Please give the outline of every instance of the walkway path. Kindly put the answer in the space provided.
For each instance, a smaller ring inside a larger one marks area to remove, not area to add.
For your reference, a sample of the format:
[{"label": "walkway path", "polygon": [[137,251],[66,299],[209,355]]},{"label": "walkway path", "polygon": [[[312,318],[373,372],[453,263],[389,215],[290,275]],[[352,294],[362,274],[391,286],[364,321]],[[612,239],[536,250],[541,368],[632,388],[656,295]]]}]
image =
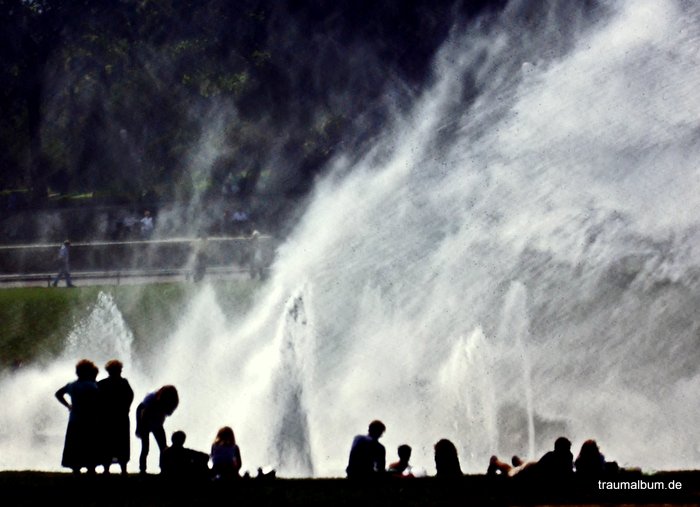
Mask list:
[{"label": "walkway path", "polygon": [[[184,269],[163,269],[161,270],[140,270],[76,272],[71,272],[73,283],[77,286],[118,285],[128,285],[186,281],[191,280],[191,275],[189,271]],[[0,288],[29,287],[48,287],[56,273],[33,273],[29,274],[0,275]],[[207,269],[204,280],[245,280],[250,279],[249,271],[239,267],[212,267]],[[65,288],[65,279],[59,282],[58,288]]]}]

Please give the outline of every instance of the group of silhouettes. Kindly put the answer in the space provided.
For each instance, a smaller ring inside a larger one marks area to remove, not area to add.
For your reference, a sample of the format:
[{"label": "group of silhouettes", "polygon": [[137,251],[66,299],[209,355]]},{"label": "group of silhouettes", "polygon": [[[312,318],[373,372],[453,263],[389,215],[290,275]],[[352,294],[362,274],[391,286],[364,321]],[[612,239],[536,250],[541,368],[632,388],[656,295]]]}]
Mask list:
[{"label": "group of silhouettes", "polygon": [[[98,368],[91,360],[83,359],[76,364],[77,379],[56,391],[56,399],[70,410],[61,465],[78,474],[84,469],[94,475],[97,466],[103,466],[103,473],[109,474],[111,465],[118,464],[125,475],[130,457],[130,409],[135,395],[128,381],[122,376],[123,364],[118,360],[109,360],[105,366],[108,376],[97,382]],[[171,446],[167,445],[164,423],[167,417],[173,414],[179,403],[178,390],[172,385],[166,385],[146,395],[136,408],[136,435],[140,440],[139,471],[146,474],[151,434],[159,447],[161,475],[177,478],[208,478],[219,480],[238,478],[242,467],[241,454],[231,427],[225,426],[218,431],[209,454],[184,447],[186,435],[183,431],[175,431],[171,438]],[[502,461],[496,456],[491,457],[486,474],[491,476],[544,478],[557,480],[575,476],[587,479],[598,479],[618,471],[617,463],[606,461],[594,440],[587,440],[575,461],[571,452],[571,443],[566,437],[558,437],[553,449],[534,462],[525,462],[515,455],[510,464]],[[405,477],[421,476],[410,466],[411,448],[407,443],[398,447],[399,460],[386,466],[386,450],[379,440],[386,430],[384,423],[376,419],[369,424],[367,435],[357,435],[352,441],[346,473],[348,478]],[[434,456],[437,478],[454,478],[463,476],[456,446],[449,439],[441,439],[434,446]],[[258,468],[258,477],[274,477],[274,470],[265,473]]]},{"label": "group of silhouettes", "polygon": [[[588,481],[597,480],[618,472],[619,468],[616,462],[608,462],[601,452],[595,440],[588,440],[583,443],[579,454],[575,461],[571,449],[571,442],[565,437],[560,437],[555,440],[554,449],[546,453],[537,461],[526,462],[517,456],[513,456],[510,464],[503,462],[496,456],[491,456],[486,475],[551,480],[566,480],[574,477]],[[398,447],[399,460],[386,467],[386,450],[379,440],[387,428],[379,419],[369,423],[368,434],[356,436],[352,443],[346,472],[349,479],[361,479],[385,477],[416,477],[410,462],[412,448],[404,443]],[[437,478],[455,478],[463,476],[456,446],[453,442],[447,439],[440,439],[434,446],[434,456]]]},{"label": "group of silhouettes", "polygon": [[[76,364],[76,380],[65,385],[56,392],[56,399],[70,410],[62,458],[62,466],[69,468],[77,475],[84,470],[89,474],[95,474],[97,466],[102,466],[104,474],[109,474],[111,465],[119,464],[122,474],[127,474],[127,464],[130,459],[130,409],[135,395],[127,379],[122,376],[123,364],[118,360],[109,360],[105,366],[108,376],[97,382],[98,368],[91,360],[83,359]],[[171,438],[172,445],[168,446],[164,426],[165,419],[173,413],[179,404],[178,390],[172,385],[165,385],[145,396],[136,409],[136,436],[141,440],[141,450],[139,458],[139,471],[146,474],[151,434],[159,447],[161,474],[173,477],[206,477],[218,480],[239,477],[242,462],[239,448],[236,444],[233,430],[226,425],[218,431],[209,454],[185,448],[184,443],[187,435],[182,431],[175,431]]]}]

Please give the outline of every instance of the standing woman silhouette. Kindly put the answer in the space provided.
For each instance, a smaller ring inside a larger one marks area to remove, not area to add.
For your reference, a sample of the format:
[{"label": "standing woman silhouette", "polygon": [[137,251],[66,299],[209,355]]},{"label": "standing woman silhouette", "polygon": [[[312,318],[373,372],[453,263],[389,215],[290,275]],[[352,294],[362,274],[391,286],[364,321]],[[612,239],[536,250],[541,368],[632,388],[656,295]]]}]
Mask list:
[{"label": "standing woman silhouette", "polygon": [[[79,474],[82,468],[86,468],[88,473],[94,473],[99,460],[97,433],[97,426],[99,422],[99,394],[96,380],[98,369],[93,362],[83,359],[77,363],[76,370],[77,380],[69,383],[57,391],[55,395],[59,402],[67,408],[70,412],[66,433],[62,458],[62,466],[72,469],[74,474]],[[66,394],[70,397],[70,403],[65,399]]]}]

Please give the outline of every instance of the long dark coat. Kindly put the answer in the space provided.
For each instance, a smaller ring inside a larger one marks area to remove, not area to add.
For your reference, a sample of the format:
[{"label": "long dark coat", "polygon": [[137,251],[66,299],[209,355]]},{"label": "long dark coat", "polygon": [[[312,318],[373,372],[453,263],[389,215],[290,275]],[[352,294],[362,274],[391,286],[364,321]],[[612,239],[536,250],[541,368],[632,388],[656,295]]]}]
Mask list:
[{"label": "long dark coat", "polygon": [[126,463],[130,460],[130,426],[129,411],[135,395],[128,381],[121,377],[109,377],[98,382],[101,410],[101,418],[99,428],[102,443],[101,450],[101,464],[109,464],[113,462]]}]

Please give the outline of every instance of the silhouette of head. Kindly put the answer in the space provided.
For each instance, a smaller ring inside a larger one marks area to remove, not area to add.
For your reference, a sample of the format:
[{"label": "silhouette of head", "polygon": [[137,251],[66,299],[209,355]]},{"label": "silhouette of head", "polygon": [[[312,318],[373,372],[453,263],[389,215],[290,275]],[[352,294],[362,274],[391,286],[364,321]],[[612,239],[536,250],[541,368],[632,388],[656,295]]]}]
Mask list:
[{"label": "silhouette of head", "polygon": [[443,477],[454,477],[462,475],[456,447],[449,439],[441,439],[434,445],[434,455],[437,473],[438,476]]},{"label": "silhouette of head", "polygon": [[173,433],[171,438],[173,447],[183,447],[186,439],[186,435],[184,431],[178,430]]},{"label": "silhouette of head", "polygon": [[68,240],[66,239],[63,243],[64,245],[68,246],[72,245],[71,244],[70,240]]},{"label": "silhouette of head", "polygon": [[160,388],[156,393],[156,398],[163,410],[166,414],[171,415],[177,407],[179,403],[179,398],[177,390],[173,385],[167,385]]},{"label": "silhouette of head", "polygon": [[408,462],[410,458],[412,451],[411,447],[409,445],[403,444],[398,447],[398,453],[399,459],[403,462]]},{"label": "silhouette of head", "polygon": [[107,362],[104,369],[108,372],[109,376],[116,377],[120,376],[123,368],[123,364],[118,360],[114,359]]},{"label": "silhouette of head", "polygon": [[571,442],[565,437],[560,437],[556,439],[554,446],[554,450],[557,452],[564,452],[562,453],[570,452],[571,446]]},{"label": "silhouette of head", "polygon": [[215,440],[215,445],[235,445],[235,436],[232,428],[228,426],[224,426],[218,430]]},{"label": "silhouette of head", "polygon": [[76,365],[76,374],[79,380],[95,380],[99,371],[96,365],[91,361],[87,359],[81,359]]},{"label": "silhouette of head", "polygon": [[386,429],[385,425],[379,420],[374,420],[369,424],[368,433],[372,438],[377,439],[382,436]]},{"label": "silhouette of head", "polygon": [[579,456],[584,457],[597,457],[600,453],[599,448],[595,440],[589,439],[584,442],[581,447],[580,451]]}]

